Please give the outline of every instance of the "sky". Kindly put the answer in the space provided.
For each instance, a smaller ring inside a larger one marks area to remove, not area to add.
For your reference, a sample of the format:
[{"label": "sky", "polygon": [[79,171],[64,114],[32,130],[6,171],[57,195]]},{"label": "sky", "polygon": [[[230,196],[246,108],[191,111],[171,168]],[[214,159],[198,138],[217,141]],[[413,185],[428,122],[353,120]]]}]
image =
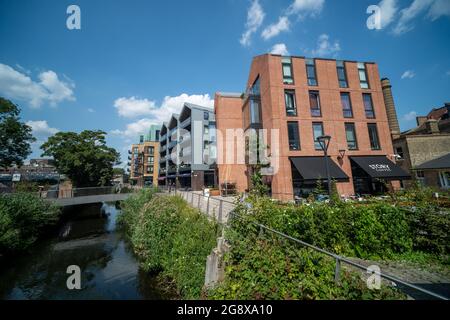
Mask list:
[{"label": "sky", "polygon": [[[31,126],[36,137],[31,158],[40,157],[39,146],[58,131],[102,130],[107,132],[107,142],[122,154],[122,166],[126,164],[126,151],[150,125],[164,122],[186,102],[213,107],[214,92],[244,92],[252,57],[269,52],[280,54],[377,62],[381,76],[390,78],[401,128],[405,130],[415,126],[415,116],[426,114],[434,107],[440,107],[450,100],[450,0],[194,0],[190,1],[98,0],[0,0],[0,95],[21,106],[21,118]],[[80,29],[68,29],[67,20],[73,24],[73,11],[67,12],[69,5],[77,5],[80,10]],[[366,23],[374,11],[367,8],[376,4],[380,19],[376,29]]]}]

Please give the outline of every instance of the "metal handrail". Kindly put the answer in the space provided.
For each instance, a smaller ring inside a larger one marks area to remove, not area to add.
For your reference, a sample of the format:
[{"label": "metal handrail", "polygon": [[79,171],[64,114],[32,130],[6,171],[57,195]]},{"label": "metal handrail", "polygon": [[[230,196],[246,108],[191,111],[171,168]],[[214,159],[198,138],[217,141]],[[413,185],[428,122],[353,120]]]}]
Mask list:
[{"label": "metal handrail", "polygon": [[[367,267],[350,260],[347,258],[331,252],[301,240],[288,235],[284,233],[262,224],[255,222],[250,221],[250,223],[260,228],[268,231],[277,235],[281,237],[297,243],[314,250],[331,257],[336,260],[335,275],[335,282],[339,281],[340,265],[342,261],[347,264],[362,270],[367,271]],[[394,276],[380,272],[373,272],[383,278],[402,285],[441,300],[448,300],[450,299],[441,295],[415,285],[404,281]],[[243,216],[238,214],[233,210],[229,214],[243,220],[244,218]],[[230,203],[234,205],[236,203],[222,199],[214,199],[226,203]],[[215,198],[213,197],[208,197],[202,194],[197,194],[198,197]],[[226,225],[227,223],[223,223],[220,221],[219,223]],[[169,189],[169,193],[173,192]],[[174,190],[177,194],[178,190]]]}]

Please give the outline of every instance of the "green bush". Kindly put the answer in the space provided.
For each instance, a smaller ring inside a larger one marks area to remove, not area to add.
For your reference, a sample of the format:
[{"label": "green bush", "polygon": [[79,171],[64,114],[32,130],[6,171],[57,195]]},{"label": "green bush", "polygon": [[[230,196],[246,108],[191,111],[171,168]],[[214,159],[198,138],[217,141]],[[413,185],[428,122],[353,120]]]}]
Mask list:
[{"label": "green bush", "polygon": [[119,219],[119,224],[124,226],[136,253],[140,258],[143,269],[147,271],[159,272],[167,278],[173,279],[179,295],[187,299],[199,298],[204,282],[206,258],[211,252],[216,243],[217,225],[209,220],[197,210],[193,209],[180,197],[154,196],[155,190],[144,189],[138,194],[125,201],[122,206],[122,214]]},{"label": "green bush", "polygon": [[233,219],[227,233],[231,246],[230,252],[226,256],[226,274],[225,281],[207,292],[207,297],[211,299],[351,299],[401,299],[405,297],[393,288],[383,286],[381,290],[369,290],[363,280],[357,275],[347,270],[342,270],[339,285],[334,282],[334,262],[331,258],[273,235],[261,230],[253,224],[254,216],[242,214],[240,219]]},{"label": "green bush", "polygon": [[58,221],[60,210],[58,207],[32,194],[26,193],[16,193],[8,195],[0,195],[0,254],[14,253],[29,248],[39,237],[45,228],[54,224]]}]

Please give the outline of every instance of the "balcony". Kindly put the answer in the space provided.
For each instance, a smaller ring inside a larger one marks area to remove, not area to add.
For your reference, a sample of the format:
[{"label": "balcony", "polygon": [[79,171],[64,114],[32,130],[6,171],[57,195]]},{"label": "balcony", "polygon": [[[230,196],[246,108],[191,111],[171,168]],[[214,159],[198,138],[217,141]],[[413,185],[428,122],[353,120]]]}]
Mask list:
[{"label": "balcony", "polygon": [[180,124],[180,128],[184,128],[188,126],[191,122],[191,117],[189,117]]},{"label": "balcony", "polygon": [[171,166],[169,166],[168,171],[169,174],[176,173],[177,171],[177,166],[173,165]]},{"label": "balcony", "polygon": [[162,142],[166,141],[167,135],[165,134],[161,136],[160,137],[159,141]]},{"label": "balcony", "polygon": [[189,164],[183,164],[179,166],[179,172],[182,172],[191,171],[191,165]]},{"label": "balcony", "polygon": [[162,163],[166,161],[166,156],[162,157],[161,157],[159,161],[159,163]]},{"label": "balcony", "polygon": [[160,151],[160,153],[164,152],[167,148],[167,145],[163,145],[165,146],[161,146]]},{"label": "balcony", "polygon": [[176,141],[172,141],[168,144],[168,148],[170,149],[176,145],[177,145],[178,142]]}]

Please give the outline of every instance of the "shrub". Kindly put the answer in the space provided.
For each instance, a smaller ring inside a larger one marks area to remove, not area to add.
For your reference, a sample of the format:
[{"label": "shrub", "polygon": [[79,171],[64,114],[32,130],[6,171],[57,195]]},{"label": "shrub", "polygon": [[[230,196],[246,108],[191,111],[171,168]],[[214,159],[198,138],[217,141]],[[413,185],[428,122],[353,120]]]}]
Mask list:
[{"label": "shrub", "polygon": [[8,195],[0,195],[0,254],[11,253],[27,249],[39,238],[46,227],[55,224],[58,220],[60,211],[58,207],[32,194],[26,193],[16,193]]},{"label": "shrub", "polygon": [[174,280],[178,292],[182,297],[190,299],[199,297],[204,283],[206,258],[211,252],[216,243],[217,225],[209,220],[197,210],[193,209],[180,197],[154,196],[155,190],[145,189],[123,202],[122,213],[119,219],[119,224],[125,227],[135,251],[140,258],[143,269],[147,271],[159,272],[167,278]]}]

